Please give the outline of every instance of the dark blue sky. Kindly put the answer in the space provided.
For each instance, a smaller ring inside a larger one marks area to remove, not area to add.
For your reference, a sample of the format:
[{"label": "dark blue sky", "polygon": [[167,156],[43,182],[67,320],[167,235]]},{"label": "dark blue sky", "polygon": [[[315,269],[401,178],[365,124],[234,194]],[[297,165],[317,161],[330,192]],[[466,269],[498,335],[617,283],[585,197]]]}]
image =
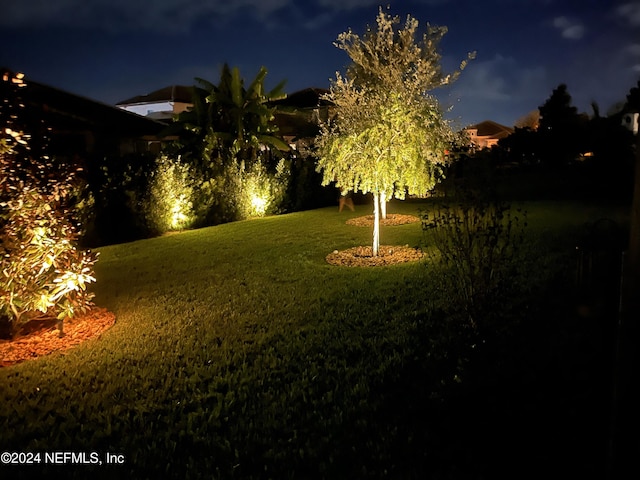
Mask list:
[{"label": "dark blue sky", "polygon": [[367,24],[374,25],[379,5],[390,6],[389,12],[404,19],[409,13],[423,24],[447,25],[449,31],[441,45],[445,67],[454,68],[472,50],[478,55],[453,86],[436,94],[444,107],[453,106],[450,116],[462,126],[488,119],[508,125],[540,106],[560,83],[566,83],[578,110],[591,113],[590,102],[597,101],[603,114],[623,99],[640,78],[640,0],[394,0],[201,0],[0,0],[0,65],[24,72],[28,78],[110,104],[173,84],[192,85],[196,76],[217,82],[222,63],[238,66],[244,78],[252,79],[262,64],[268,69],[267,83],[273,85],[286,78],[288,94],[306,87],[328,87],[337,70],[343,72],[350,58],[333,44],[338,34],[350,28],[362,34]]}]

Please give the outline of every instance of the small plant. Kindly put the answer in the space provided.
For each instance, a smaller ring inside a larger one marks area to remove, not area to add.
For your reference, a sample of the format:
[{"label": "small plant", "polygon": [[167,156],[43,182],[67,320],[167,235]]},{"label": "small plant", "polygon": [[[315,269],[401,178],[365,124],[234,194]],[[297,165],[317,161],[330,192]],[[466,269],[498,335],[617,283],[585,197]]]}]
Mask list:
[{"label": "small plant", "polygon": [[473,328],[478,329],[479,323],[504,306],[504,302],[513,291],[520,272],[520,247],[523,241],[526,224],[526,213],[518,209],[514,213],[508,203],[487,199],[477,195],[464,195],[450,203],[441,203],[432,211],[422,214],[422,225],[427,244],[435,247],[436,254],[431,257],[443,266],[445,289],[458,301],[450,302],[463,310]]}]

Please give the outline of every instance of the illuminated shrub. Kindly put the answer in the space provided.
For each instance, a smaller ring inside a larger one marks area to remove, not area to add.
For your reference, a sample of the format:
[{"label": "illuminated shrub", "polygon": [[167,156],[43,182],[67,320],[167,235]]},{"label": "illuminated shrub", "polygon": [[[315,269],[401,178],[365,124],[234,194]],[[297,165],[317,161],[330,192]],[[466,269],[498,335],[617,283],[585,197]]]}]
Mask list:
[{"label": "illuminated shrub", "polygon": [[193,225],[196,219],[193,202],[194,194],[194,178],[190,167],[177,159],[173,159],[163,155],[157,159],[156,167],[150,182],[148,195],[146,201],[145,215],[150,228],[158,233],[189,228]]},{"label": "illuminated shrub", "polygon": [[0,293],[2,297],[0,313],[10,319],[12,333],[16,333],[20,326],[35,318],[56,317],[59,321],[59,329],[61,334],[64,319],[80,312],[85,312],[91,305],[92,294],[86,290],[86,285],[94,281],[93,268],[97,256],[87,251],[78,251],[74,245],[77,235],[74,227],[55,207],[55,200],[29,187],[24,187],[23,191],[10,201],[2,203],[5,222],[1,237],[2,243],[2,277],[0,281]]},{"label": "illuminated shrub", "polygon": [[[37,318],[56,318],[62,336],[64,319],[90,308],[93,294],[86,290],[87,284],[95,281],[92,268],[98,257],[87,251],[80,251],[75,247],[79,235],[73,222],[74,212],[65,207],[75,190],[77,169],[63,162],[57,162],[44,154],[42,148],[37,155],[30,147],[33,137],[23,132],[19,124],[22,104],[15,92],[23,77],[4,73],[2,79],[4,102],[1,106],[0,155],[0,272],[0,319],[8,323],[11,334],[15,334],[23,324]],[[44,140],[36,139],[44,148]]]},{"label": "illuminated shrub", "polygon": [[227,169],[226,178],[227,194],[236,214],[237,219],[244,219],[280,213],[282,204],[287,191],[289,175],[289,169],[285,160],[281,159],[278,163],[274,172],[269,172],[261,162],[257,162],[250,167],[246,167],[244,162],[233,162]]}]

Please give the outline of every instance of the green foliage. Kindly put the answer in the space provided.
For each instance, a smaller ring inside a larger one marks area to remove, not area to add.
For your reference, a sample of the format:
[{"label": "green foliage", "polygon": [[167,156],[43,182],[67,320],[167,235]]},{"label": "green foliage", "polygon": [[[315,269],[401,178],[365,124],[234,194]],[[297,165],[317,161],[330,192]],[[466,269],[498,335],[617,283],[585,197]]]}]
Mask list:
[{"label": "green foliage", "polygon": [[386,14],[381,7],[376,20],[377,26],[375,30],[368,26],[362,38],[350,30],[339,35],[335,46],[347,52],[352,61],[347,71],[348,78],[353,79],[359,87],[387,89],[392,92],[406,92],[413,96],[421,96],[438,87],[453,83],[458,77],[469,61],[475,57],[475,53],[470,53],[466,60],[462,61],[459,69],[451,73],[445,74],[442,69],[441,62],[442,57],[439,51],[440,42],[447,32],[447,27],[427,25],[426,30],[419,39],[419,21],[408,14],[404,26],[400,26],[400,17]]},{"label": "green foliage", "polygon": [[[373,192],[375,219],[374,224],[373,251],[376,256],[379,243],[379,203],[385,204],[387,197],[404,198],[406,193],[423,195],[435,185],[441,173],[440,166],[446,162],[445,153],[456,137],[434,98],[428,92],[438,86],[448,84],[458,76],[459,71],[449,75],[443,75],[437,46],[447,29],[429,27],[422,39],[416,41],[418,21],[409,16],[403,28],[397,28],[400,18],[387,15],[380,9],[375,32],[370,27],[362,38],[350,31],[339,35],[336,46],[346,51],[353,62],[344,78],[338,73],[326,98],[335,105],[335,118],[324,126],[318,139],[319,151],[318,171],[323,171],[323,184],[334,182],[344,193],[350,191]],[[460,65],[460,72],[466,65],[466,61]]]},{"label": "green foliage", "polygon": [[290,148],[279,138],[274,136],[278,129],[273,122],[275,108],[267,106],[269,101],[281,99],[287,96],[283,93],[284,81],[277,85],[272,91],[266,92],[264,88],[264,80],[267,74],[266,68],[262,67],[246,89],[237,67],[230,69],[226,63],[222,70],[220,82],[218,86],[210,91],[206,99],[207,103],[215,105],[219,116],[207,133],[206,141],[210,149],[220,146],[229,152],[232,158],[249,161],[255,160],[262,146],[270,146],[286,151]]},{"label": "green foliage", "polygon": [[239,220],[279,213],[287,191],[290,171],[288,163],[283,159],[278,162],[274,172],[269,172],[261,162],[248,166],[243,162],[233,162],[225,168],[224,185],[224,191],[220,193],[225,195],[225,200],[228,205],[227,209],[233,212],[234,218]]},{"label": "green foliage", "polygon": [[83,240],[91,246],[119,243],[147,237],[152,233],[146,221],[145,204],[156,161],[156,156],[148,153],[137,153],[123,156],[104,156],[92,158],[87,167],[94,213],[91,223],[88,227],[89,232]]},{"label": "green foliage", "polygon": [[467,194],[451,201],[444,200],[431,211],[421,214],[426,245],[435,247],[436,254],[431,255],[432,262],[442,264],[445,289],[454,301],[450,302],[456,308],[460,308],[474,329],[496,328],[493,319],[508,310],[509,297],[516,297],[522,281],[524,262],[521,249],[526,225],[526,213],[520,209],[513,211],[510,204],[480,196]]},{"label": "green foliage", "polygon": [[86,290],[86,285],[94,281],[93,266],[98,257],[87,251],[79,251],[75,246],[77,235],[73,226],[57,209],[55,200],[26,185],[11,201],[1,203],[5,222],[1,237],[2,243],[2,277],[0,283],[2,298],[0,313],[11,318],[11,326],[14,333],[24,324],[36,317],[54,317],[59,319],[60,333],[63,320],[77,313],[86,312],[92,304],[93,294]]},{"label": "green foliage", "polygon": [[286,97],[283,92],[284,80],[270,91],[265,91],[264,81],[268,71],[263,66],[247,88],[237,67],[231,69],[226,63],[223,67],[218,85],[203,79],[197,78],[198,86],[194,88],[194,107],[178,115],[172,128],[179,128],[191,133],[196,140],[185,141],[178,153],[198,163],[201,156],[213,169],[220,163],[224,165],[235,159],[253,162],[258,158],[262,147],[267,146],[284,151],[288,151],[288,146],[277,135],[277,128],[273,122],[275,109],[269,106],[268,102]]},{"label": "green foliage", "polygon": [[145,214],[147,222],[152,231],[160,233],[192,227],[196,219],[193,202],[196,181],[191,167],[181,162],[179,158],[175,159],[163,155],[158,158],[154,169],[152,173],[147,196],[145,200]]},{"label": "green foliage", "polygon": [[184,138],[170,149],[173,155],[180,155],[183,164],[189,164],[194,180],[191,200],[195,216],[194,226],[209,225],[281,212],[284,208],[289,186],[290,167],[282,156],[289,148],[278,135],[278,129],[274,122],[274,107],[269,106],[269,102],[284,98],[283,81],[270,91],[266,91],[264,85],[267,71],[263,66],[254,79],[246,87],[238,69],[224,64],[218,85],[200,78],[196,79],[198,86],[194,88],[194,107],[178,116],[172,127],[182,129]]},{"label": "green foliage", "polygon": [[[200,173],[193,166],[172,160],[158,162],[162,169],[166,169],[168,164],[175,163],[175,168],[170,170],[171,176],[159,173],[154,174],[151,186],[154,197],[150,196],[145,200],[147,220],[155,233],[177,229],[171,226],[171,217],[178,213],[177,207],[181,201],[184,208],[183,213],[188,221],[184,223],[182,229],[191,226],[198,228],[211,225],[281,213],[287,208],[287,201],[290,188],[291,169],[289,161],[281,159],[273,169],[269,169],[261,162],[249,165],[241,161],[233,161],[223,167],[219,173],[210,177]],[[174,181],[172,188],[166,182],[162,188],[156,183],[161,179]]]},{"label": "green foliage", "polygon": [[6,84],[22,85],[22,76],[4,75],[2,88],[6,96],[1,109],[8,108],[14,112],[8,117],[2,116],[9,126],[2,129],[3,138],[0,144],[0,220],[3,226],[0,235],[1,272],[0,281],[0,315],[8,320],[11,333],[15,334],[21,326],[34,318],[57,318],[61,335],[64,319],[90,308],[93,294],[86,290],[87,284],[94,281],[93,266],[98,258],[89,252],[76,250],[78,235],[73,220],[74,216],[72,195],[76,192],[76,171],[66,164],[47,157],[33,158],[34,152],[29,147],[31,136],[16,129],[20,122],[20,108],[15,109],[18,98]]},{"label": "green foliage", "polygon": [[[403,200],[407,193],[411,195],[423,195],[433,188],[441,174],[441,165],[445,163],[444,152],[454,135],[439,115],[435,101],[426,98],[418,104],[406,104],[400,95],[394,96],[376,97],[374,93],[369,93],[365,100],[369,105],[369,119],[366,124],[345,126],[346,122],[351,120],[342,109],[334,131],[325,129],[319,140],[320,157],[317,168],[323,171],[325,185],[335,181],[337,187],[343,191],[384,193]],[[343,82],[340,88],[351,88]],[[339,99],[335,99],[338,105],[342,105]]]}]

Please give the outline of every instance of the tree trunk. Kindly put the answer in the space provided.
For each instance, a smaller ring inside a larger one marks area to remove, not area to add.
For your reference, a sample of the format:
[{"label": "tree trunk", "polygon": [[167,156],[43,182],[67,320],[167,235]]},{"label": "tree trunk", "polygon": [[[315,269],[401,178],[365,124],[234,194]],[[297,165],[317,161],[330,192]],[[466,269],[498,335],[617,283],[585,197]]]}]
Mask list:
[{"label": "tree trunk", "polygon": [[380,213],[380,193],[375,192],[373,193],[374,205],[374,220],[373,239],[373,243],[372,250],[373,256],[378,256],[379,246],[379,235]]},{"label": "tree trunk", "polygon": [[380,202],[381,218],[386,220],[387,216],[387,211],[386,206],[387,208],[387,200],[386,193],[381,191],[380,196]]}]

